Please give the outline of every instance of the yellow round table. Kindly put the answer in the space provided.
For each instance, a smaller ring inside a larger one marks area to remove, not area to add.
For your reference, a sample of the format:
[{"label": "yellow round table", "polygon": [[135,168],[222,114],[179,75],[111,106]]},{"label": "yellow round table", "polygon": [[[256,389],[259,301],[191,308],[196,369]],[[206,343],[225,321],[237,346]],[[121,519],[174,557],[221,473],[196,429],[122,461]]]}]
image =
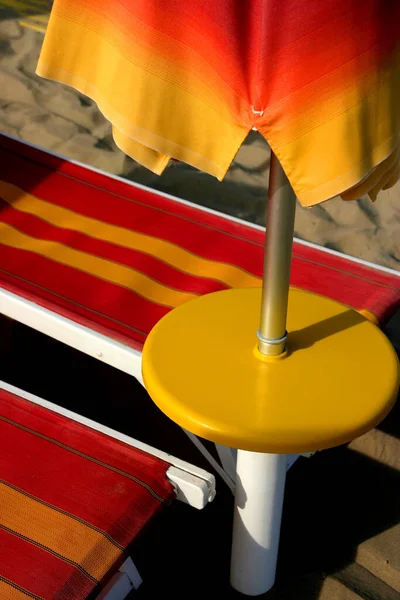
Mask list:
[{"label": "yellow round table", "polygon": [[287,321],[288,337],[286,352],[275,359],[258,352],[256,332],[258,327],[261,303],[261,288],[219,292],[204,296],[180,306],[161,320],[148,336],[143,352],[143,378],[149,394],[162,411],[182,427],[208,440],[237,449],[235,503],[233,525],[231,565],[231,584],[236,590],[251,596],[262,594],[271,588],[275,580],[288,454],[319,450],[344,443],[368,431],[384,418],[394,404],[399,383],[399,362],[391,344],[374,323],[354,310],[332,300],[298,289],[290,289]]},{"label": "yellow round table", "polygon": [[157,324],[148,337],[143,352],[143,378],[149,394],[163,412],[182,427],[206,439],[231,447],[265,453],[299,453],[329,448],[351,440],[371,429],[387,415],[395,400],[399,382],[399,364],[394,349],[384,334],[372,323],[357,312],[337,302],[309,292],[291,288],[289,297],[287,353],[277,358],[268,358],[258,352],[256,333],[260,313],[261,289],[230,290],[204,296],[183,305],[172,311]]}]

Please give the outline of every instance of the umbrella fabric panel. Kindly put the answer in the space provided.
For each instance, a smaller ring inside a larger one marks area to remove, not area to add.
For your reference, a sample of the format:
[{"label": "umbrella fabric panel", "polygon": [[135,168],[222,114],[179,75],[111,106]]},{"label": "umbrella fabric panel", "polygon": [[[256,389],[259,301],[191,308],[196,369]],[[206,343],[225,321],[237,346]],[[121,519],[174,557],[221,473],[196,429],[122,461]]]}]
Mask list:
[{"label": "umbrella fabric panel", "polygon": [[96,101],[100,109],[112,123],[116,143],[128,154],[157,173],[162,173],[171,158],[181,160],[222,179],[249,131],[255,127],[265,136],[281,162],[302,205],[316,204],[338,194],[350,199],[358,194],[371,192],[372,198],[381,189],[396,182],[399,176],[400,92],[400,3],[389,0],[284,0],[218,0],[100,0],[55,0],[37,70],[38,74],[73,86]]}]

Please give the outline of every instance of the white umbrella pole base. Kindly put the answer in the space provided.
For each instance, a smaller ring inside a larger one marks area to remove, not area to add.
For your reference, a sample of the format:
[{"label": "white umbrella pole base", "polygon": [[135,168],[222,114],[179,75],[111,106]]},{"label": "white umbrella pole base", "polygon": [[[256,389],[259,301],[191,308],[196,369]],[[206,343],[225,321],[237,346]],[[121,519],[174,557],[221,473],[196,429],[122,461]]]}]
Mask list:
[{"label": "white umbrella pole base", "polygon": [[286,455],[259,453],[239,450],[237,460],[236,486],[230,579],[232,587],[243,594],[250,596],[258,596],[270,590],[275,581],[286,474]]}]

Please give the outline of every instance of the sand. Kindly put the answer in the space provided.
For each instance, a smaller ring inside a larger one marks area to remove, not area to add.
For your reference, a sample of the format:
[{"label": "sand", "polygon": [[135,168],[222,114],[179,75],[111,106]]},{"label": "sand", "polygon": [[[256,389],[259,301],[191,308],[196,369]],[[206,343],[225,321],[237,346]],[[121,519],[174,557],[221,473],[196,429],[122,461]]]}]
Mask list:
[{"label": "sand", "polygon": [[[119,151],[112,139],[110,126],[100,113],[95,104],[72,89],[60,84],[44,80],[35,75],[35,67],[43,38],[43,34],[46,18],[45,9],[38,15],[33,2],[22,2],[7,0],[7,8],[0,3],[0,63],[0,130],[37,145],[104,170],[177,196],[259,224],[264,223],[264,208],[267,191],[270,152],[267,144],[259,134],[252,132],[239,152],[225,179],[222,183],[184,164],[179,164],[170,168],[160,178],[143,168]],[[298,206],[295,229],[297,237],[400,271],[400,183],[394,188],[381,194],[374,205],[366,197],[350,203],[335,199],[311,209],[304,209]],[[37,1],[42,7],[50,3],[45,0]]]}]

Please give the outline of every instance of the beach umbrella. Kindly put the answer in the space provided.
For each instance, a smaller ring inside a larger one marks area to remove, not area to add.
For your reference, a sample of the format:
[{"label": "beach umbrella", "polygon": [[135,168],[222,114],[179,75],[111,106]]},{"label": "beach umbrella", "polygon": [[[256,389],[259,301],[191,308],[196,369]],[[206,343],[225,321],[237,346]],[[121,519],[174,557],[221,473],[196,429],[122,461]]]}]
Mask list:
[{"label": "beach umbrella", "polygon": [[[186,162],[222,180],[249,131],[256,128],[272,148],[262,300],[259,290],[232,290],[206,296],[173,310],[155,327],[146,344],[143,357],[145,384],[156,403],[180,425],[212,441],[239,448],[231,583],[240,591],[254,595],[266,591],[274,582],[287,453],[313,451],[342,443],[372,428],[392,407],[399,379],[397,358],[385,337],[363,317],[332,301],[296,290],[288,291],[296,196],[304,207],[314,205],[339,195],[347,201],[368,193],[374,201],[379,191],[395,184],[399,177],[400,135],[400,3],[393,0],[81,0],[55,0],[36,73],[68,84],[93,99],[112,125],[116,145],[136,160],[160,175],[172,159]],[[261,304],[261,321],[256,328]]]}]

